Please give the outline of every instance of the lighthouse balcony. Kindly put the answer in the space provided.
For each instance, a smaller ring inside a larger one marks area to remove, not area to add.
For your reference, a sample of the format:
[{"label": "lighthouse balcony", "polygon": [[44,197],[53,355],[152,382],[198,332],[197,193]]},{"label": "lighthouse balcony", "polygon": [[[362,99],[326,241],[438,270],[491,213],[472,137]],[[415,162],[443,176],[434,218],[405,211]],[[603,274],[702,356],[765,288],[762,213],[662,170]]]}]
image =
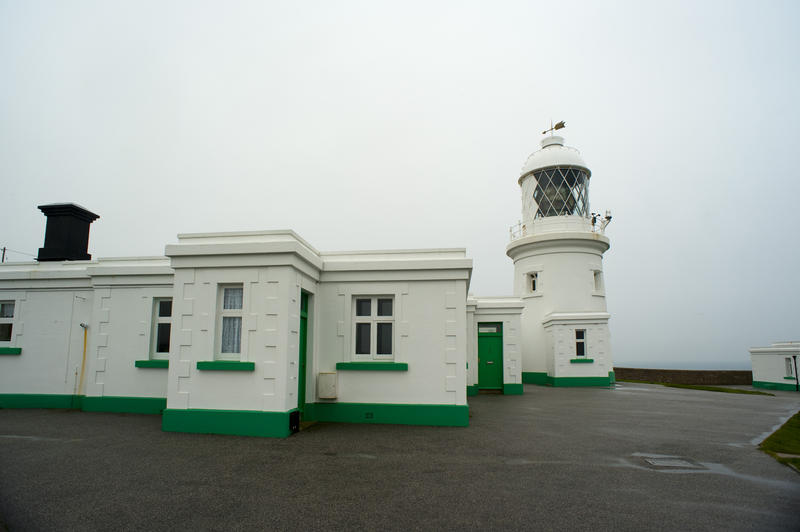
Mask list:
[{"label": "lighthouse balcony", "polygon": [[539,217],[525,221],[521,221],[510,227],[509,231],[510,241],[514,241],[528,236],[549,233],[571,233],[575,232],[604,234],[604,229],[607,224],[606,220],[598,217],[593,218],[579,215],[566,215],[562,216]]}]

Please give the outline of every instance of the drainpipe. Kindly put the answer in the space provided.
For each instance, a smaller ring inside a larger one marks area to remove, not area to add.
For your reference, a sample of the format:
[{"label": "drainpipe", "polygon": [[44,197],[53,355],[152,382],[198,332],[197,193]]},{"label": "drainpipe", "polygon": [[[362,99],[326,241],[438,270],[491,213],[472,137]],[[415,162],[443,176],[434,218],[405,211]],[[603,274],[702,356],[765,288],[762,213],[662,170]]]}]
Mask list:
[{"label": "drainpipe", "polygon": [[83,395],[83,388],[86,356],[87,343],[88,324],[84,323],[80,323],[80,327],[83,328],[83,347],[81,368],[80,375],[79,384],[77,393],[79,396]]},{"label": "drainpipe", "polygon": [[800,378],[797,373],[798,369],[797,362],[797,355],[792,355],[792,357],[794,361],[794,369],[796,384],[796,391],[800,391]]}]

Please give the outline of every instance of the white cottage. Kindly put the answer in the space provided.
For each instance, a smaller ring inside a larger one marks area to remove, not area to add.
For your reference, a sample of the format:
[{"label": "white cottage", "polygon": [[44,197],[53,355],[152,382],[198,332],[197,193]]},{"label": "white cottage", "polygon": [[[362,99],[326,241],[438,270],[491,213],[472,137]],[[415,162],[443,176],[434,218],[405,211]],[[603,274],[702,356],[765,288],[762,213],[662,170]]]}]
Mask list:
[{"label": "white cottage", "polygon": [[321,421],[466,426],[469,419],[467,397],[482,391],[523,394],[523,382],[552,385],[609,385],[613,376],[601,257],[610,244],[602,232],[610,217],[599,220],[588,208],[588,169],[574,149],[564,147],[560,137],[548,137],[529,159],[519,179],[523,194],[523,219],[506,251],[515,263],[514,297],[482,298],[468,295],[473,263],[462,249],[320,252],[292,231],[183,234],[158,257],[94,259],[87,252],[89,226],[99,216],[73,203],[39,206],[48,218],[45,241],[36,262],[0,264],[0,407],[54,407],[101,411],[163,414],[163,430],[172,431],[284,437],[299,429],[301,421]]},{"label": "white cottage", "polygon": [[767,347],[750,348],[753,379],[753,386],[766,389],[792,391],[800,391],[800,376],[798,376],[798,357],[800,357],[800,341],[779,342]]}]

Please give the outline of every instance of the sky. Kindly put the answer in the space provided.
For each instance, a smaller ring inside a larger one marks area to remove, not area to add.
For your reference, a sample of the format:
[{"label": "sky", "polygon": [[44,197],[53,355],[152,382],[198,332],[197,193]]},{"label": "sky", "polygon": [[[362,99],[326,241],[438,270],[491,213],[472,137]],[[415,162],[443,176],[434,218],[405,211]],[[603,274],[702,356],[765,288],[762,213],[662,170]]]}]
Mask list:
[{"label": "sky", "polygon": [[36,205],[74,201],[101,216],[92,226],[89,251],[95,257],[161,255],[178,233],[291,228],[321,251],[462,246],[475,262],[470,291],[479,296],[512,295],[513,264],[505,253],[509,228],[522,216],[518,173],[551,121],[566,120],[565,143],[578,148],[591,170],[591,210],[612,210],[604,272],[615,366],[749,370],[749,347],[800,338],[800,239],[798,229],[800,118],[800,2],[593,2],[386,2],[0,1],[0,246],[9,247],[8,260],[29,260],[43,244],[45,218]]}]

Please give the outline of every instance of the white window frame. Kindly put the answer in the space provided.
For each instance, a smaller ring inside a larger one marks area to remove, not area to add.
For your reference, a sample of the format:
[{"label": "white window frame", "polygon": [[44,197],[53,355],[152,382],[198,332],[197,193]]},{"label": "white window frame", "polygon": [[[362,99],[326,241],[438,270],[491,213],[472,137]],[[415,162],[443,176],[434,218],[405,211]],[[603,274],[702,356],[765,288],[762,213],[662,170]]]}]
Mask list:
[{"label": "white window frame", "polygon": [[14,336],[14,324],[15,318],[17,311],[17,304],[16,300],[1,300],[0,304],[12,304],[13,306],[12,317],[0,317],[0,324],[11,324],[11,329],[10,334],[8,340],[0,340],[0,345],[4,345],[6,346],[10,345],[13,340]]},{"label": "white window frame", "polygon": [[[354,295],[352,301],[352,344],[351,353],[354,361],[393,361],[397,350],[395,318],[396,312],[396,298],[392,295],[389,294],[385,295]],[[379,323],[388,323],[392,325],[391,345],[392,349],[392,354],[377,354],[377,332]],[[357,338],[357,323],[366,323],[371,324],[370,329],[370,354],[356,354]],[[392,303],[392,312],[391,316],[378,316],[378,299],[389,299]],[[361,299],[367,299],[371,301],[370,306],[370,316],[357,316],[357,301]]]},{"label": "white window frame", "polygon": [[601,270],[593,270],[593,290],[597,293],[604,293],[604,283],[603,274]]},{"label": "white window frame", "polygon": [[[245,350],[244,336],[244,309],[246,305],[246,299],[244,287],[244,283],[227,283],[218,285],[217,296],[217,309],[215,351],[215,359],[222,360],[241,360],[242,355]],[[223,317],[239,317],[241,321],[239,342],[240,350],[238,353],[222,353],[223,327]],[[242,308],[238,309],[224,309],[224,293],[226,288],[238,288],[242,289]]]},{"label": "white window frame", "polygon": [[785,361],[786,367],[787,372],[785,376],[790,377],[794,377],[793,365],[793,361],[792,357],[785,357]]},{"label": "white window frame", "polygon": [[[581,358],[587,356],[587,329],[575,329],[574,335],[575,339],[575,354],[576,358]],[[583,345],[583,354],[578,354],[578,347],[579,343]],[[578,339],[578,335],[579,331],[583,333],[583,338]]]},{"label": "white window frame", "polygon": [[169,359],[169,347],[167,352],[158,352],[157,349],[159,324],[170,324],[170,341],[171,343],[172,329],[172,315],[174,311],[174,307],[171,309],[170,316],[165,317],[159,316],[160,303],[166,301],[172,302],[172,297],[164,297],[160,298],[153,298],[153,305],[151,325],[151,335],[150,358],[155,360],[160,359]]}]

